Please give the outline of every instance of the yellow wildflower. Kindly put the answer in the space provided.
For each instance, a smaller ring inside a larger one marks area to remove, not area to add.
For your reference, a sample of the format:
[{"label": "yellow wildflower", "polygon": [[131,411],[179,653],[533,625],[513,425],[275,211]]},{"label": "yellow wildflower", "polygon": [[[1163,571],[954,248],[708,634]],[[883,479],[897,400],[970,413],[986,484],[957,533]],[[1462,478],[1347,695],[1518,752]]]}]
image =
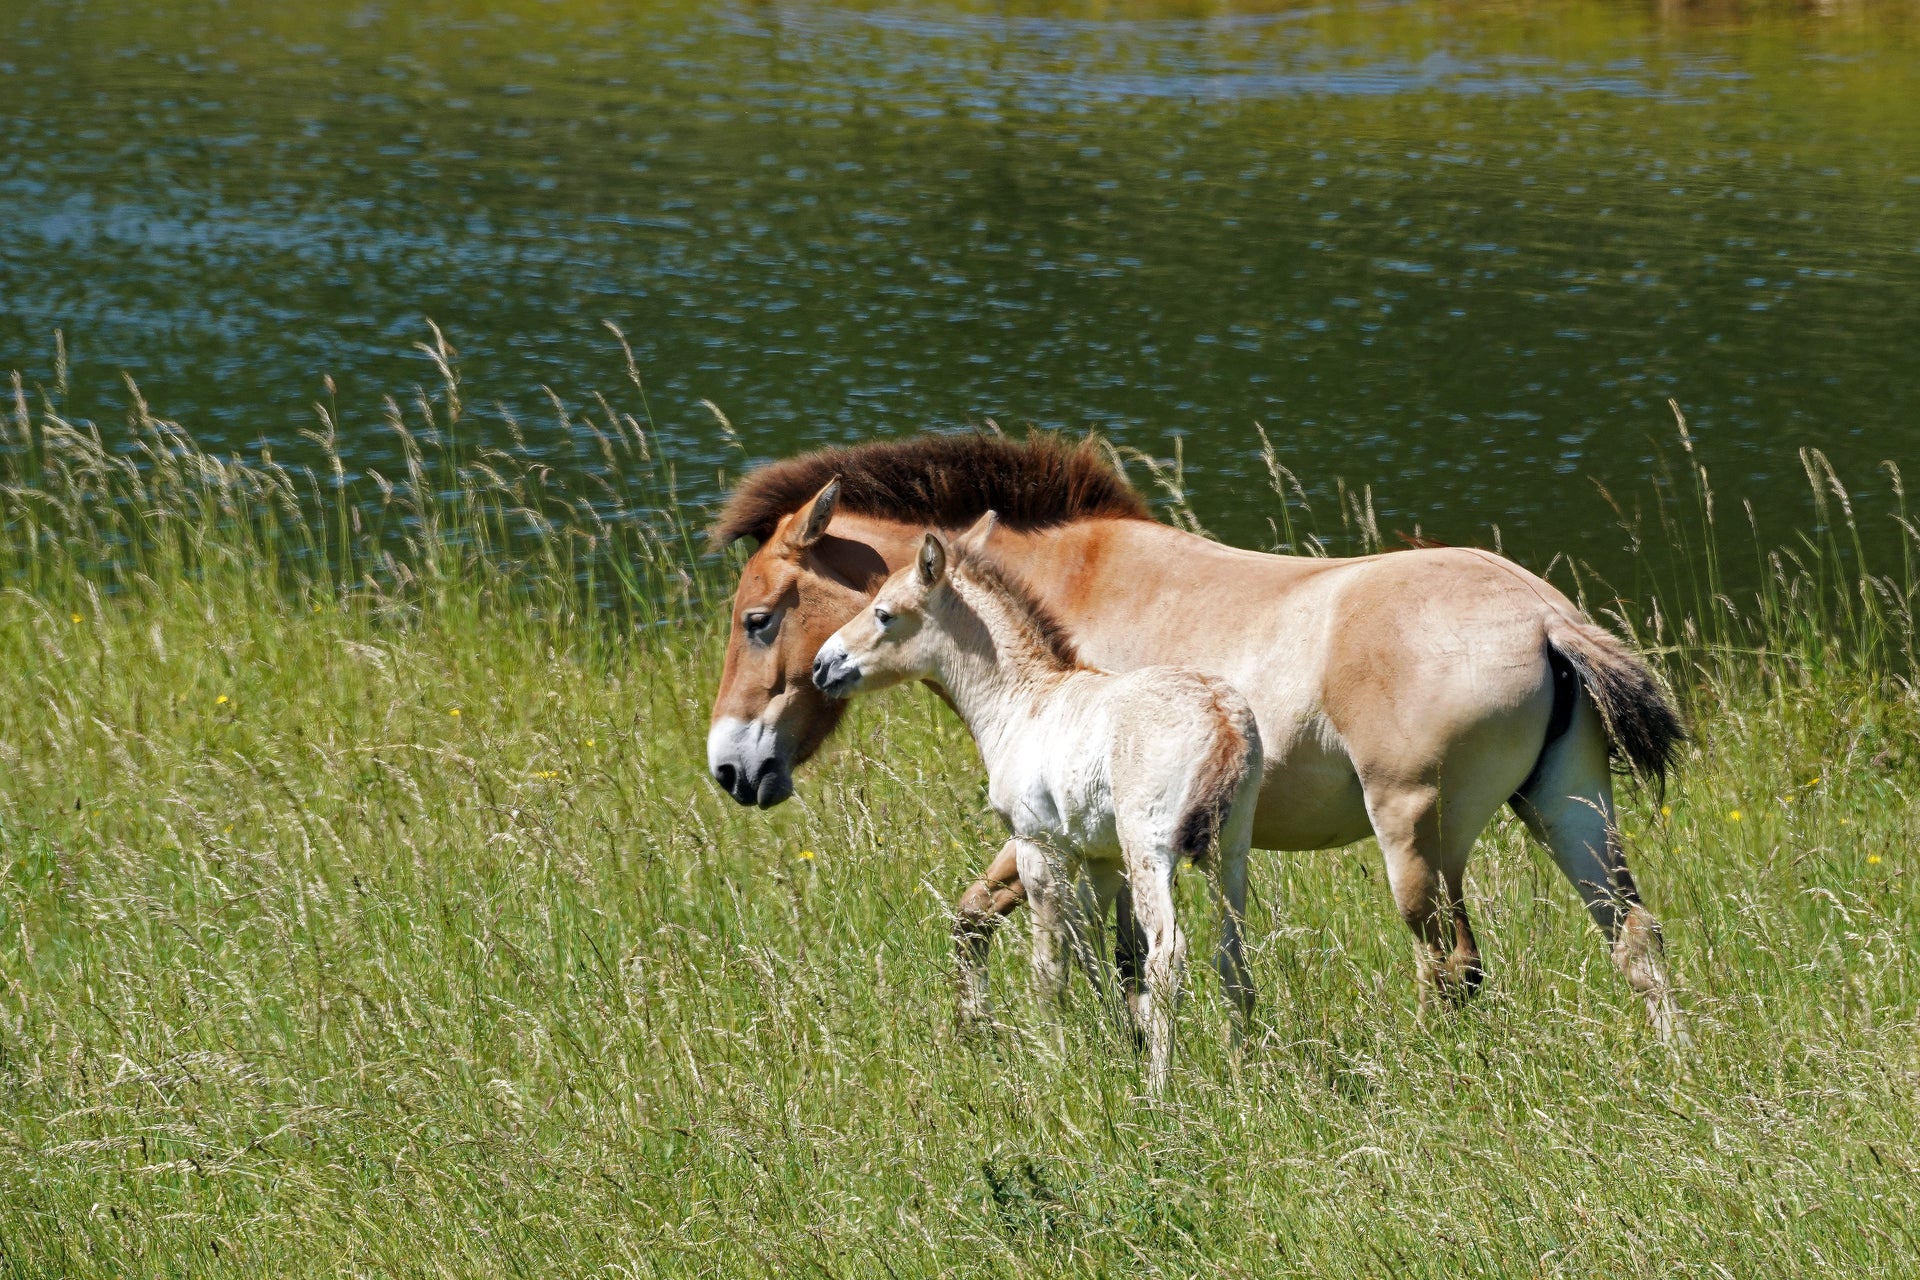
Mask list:
[{"label": "yellow wildflower", "polygon": [[1660,811],[1662,817],[1670,817],[1672,812],[1671,807],[1663,804]]},{"label": "yellow wildflower", "polygon": [[1729,821],[1738,822],[1742,821],[1742,812],[1737,809],[1730,811],[1727,816]]},{"label": "yellow wildflower", "polygon": [[71,621],[75,624],[80,624],[83,620],[82,615],[76,612],[71,615]]},{"label": "yellow wildflower", "polygon": [[810,861],[815,860],[815,855],[813,851],[809,850],[802,850],[799,855],[799,859]]},{"label": "yellow wildflower", "polygon": [[462,715],[461,709],[456,707],[450,709],[449,713],[451,717],[457,718]]},{"label": "yellow wildflower", "polygon": [[590,748],[595,747],[595,739],[590,737],[585,740],[585,745]]},{"label": "yellow wildflower", "polygon": [[216,705],[226,705],[230,700],[227,695],[221,694],[215,699]]},{"label": "yellow wildflower", "polygon": [[1880,855],[1876,854],[1870,854],[1867,859],[1868,865],[1877,865],[1881,863],[1882,859]]}]

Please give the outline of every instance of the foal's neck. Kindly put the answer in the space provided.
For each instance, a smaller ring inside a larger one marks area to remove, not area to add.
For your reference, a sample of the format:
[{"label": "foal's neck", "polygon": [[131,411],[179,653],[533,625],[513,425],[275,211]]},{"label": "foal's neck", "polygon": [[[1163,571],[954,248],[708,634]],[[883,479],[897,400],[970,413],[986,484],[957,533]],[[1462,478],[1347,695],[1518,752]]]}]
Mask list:
[{"label": "foal's neck", "polygon": [[1022,603],[981,582],[955,574],[944,628],[947,640],[938,679],[990,762],[996,746],[1039,712],[1047,694],[1082,667],[1049,635],[1046,624],[1032,616]]}]

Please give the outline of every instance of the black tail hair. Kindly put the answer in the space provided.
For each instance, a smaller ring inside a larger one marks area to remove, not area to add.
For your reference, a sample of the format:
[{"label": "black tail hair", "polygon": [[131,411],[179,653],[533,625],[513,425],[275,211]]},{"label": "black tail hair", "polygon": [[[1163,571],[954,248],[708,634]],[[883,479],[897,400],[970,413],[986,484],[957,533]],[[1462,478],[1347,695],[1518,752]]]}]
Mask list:
[{"label": "black tail hair", "polygon": [[1619,639],[1591,622],[1557,619],[1547,632],[1551,651],[1571,669],[1599,712],[1607,736],[1609,759],[1623,763],[1630,772],[1664,791],[1667,777],[1689,735],[1654,671]]}]

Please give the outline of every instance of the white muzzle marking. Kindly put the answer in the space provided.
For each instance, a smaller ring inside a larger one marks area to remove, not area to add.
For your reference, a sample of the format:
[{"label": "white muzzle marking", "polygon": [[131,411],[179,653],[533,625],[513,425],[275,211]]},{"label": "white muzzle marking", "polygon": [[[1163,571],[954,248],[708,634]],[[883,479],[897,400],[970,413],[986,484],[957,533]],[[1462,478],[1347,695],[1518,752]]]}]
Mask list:
[{"label": "white muzzle marking", "polygon": [[710,772],[718,785],[741,804],[757,804],[765,808],[786,798],[792,789],[781,761],[777,733],[768,723],[722,716],[713,722],[708,735],[707,750]]}]

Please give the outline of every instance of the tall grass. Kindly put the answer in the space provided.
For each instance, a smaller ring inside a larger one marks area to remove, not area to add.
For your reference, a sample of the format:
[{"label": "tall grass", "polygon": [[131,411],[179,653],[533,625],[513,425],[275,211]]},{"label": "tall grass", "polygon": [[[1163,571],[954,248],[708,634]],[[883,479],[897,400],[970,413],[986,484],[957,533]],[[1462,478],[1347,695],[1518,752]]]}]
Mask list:
[{"label": "tall grass", "polygon": [[[309,470],[213,457],[139,403],[118,433],[63,417],[64,384],[17,388],[0,462],[0,1259],[16,1275],[236,1274],[1009,1275],[1907,1274],[1915,1268],[1920,1058],[1915,908],[1914,528],[1901,509],[1902,563],[1868,566],[1843,490],[1809,453],[1825,523],[1776,549],[1728,523],[1690,446],[1641,509],[1648,579],[1620,591],[1561,564],[1553,572],[1655,650],[1692,712],[1698,743],[1666,799],[1629,798],[1626,835],[1679,973],[1696,1045],[1679,1059],[1658,1048],[1567,887],[1510,822],[1482,840],[1470,883],[1493,980],[1467,1011],[1420,1018],[1408,950],[1371,848],[1260,858],[1255,874],[1259,1026],[1244,1057],[1226,1054],[1222,1004],[1197,975],[1170,1099],[1145,1104],[1136,1060],[1091,1006],[1054,1019],[1026,998],[1021,939],[1008,935],[995,981],[1006,1034],[983,1048],[951,1033],[945,902],[998,844],[963,730],[930,697],[905,692],[863,707],[787,806],[742,812],[706,782],[701,748],[732,570],[701,556],[633,375],[623,398],[565,412],[565,432],[604,465],[563,469],[463,407],[453,354],[433,339],[442,385],[387,410],[403,464],[386,476],[340,455],[325,407]],[[1296,539],[1336,550],[1371,537],[1365,492],[1340,499],[1347,535],[1321,531],[1297,481],[1279,501]],[[1738,553],[1767,566],[1766,586],[1737,600],[1717,567]],[[1172,463],[1148,474],[1198,528]]]},{"label": "tall grass", "polygon": [[[30,395],[19,373],[12,375],[12,421],[0,420],[0,579],[38,598],[75,605],[113,594],[140,608],[184,587],[237,589],[266,607],[321,604],[385,613],[431,605],[506,603],[568,629],[604,612],[620,628],[652,625],[683,615],[713,581],[695,573],[697,532],[678,501],[672,462],[656,456],[643,416],[616,410],[603,394],[576,410],[549,391],[556,419],[541,439],[564,442],[573,457],[528,449],[523,426],[505,412],[483,432],[465,413],[455,353],[435,326],[431,342],[417,345],[439,374],[434,395],[417,389],[407,405],[387,398],[382,413],[399,458],[391,476],[372,466],[351,470],[340,452],[335,407],[315,404],[316,428],[300,433],[320,458],[318,467],[288,468],[265,447],[257,464],[217,456],[199,447],[178,424],[153,415],[138,387],[126,381],[132,411],[117,434],[61,416],[68,376],[62,343],[54,383]],[[616,331],[629,383],[645,415],[645,390],[624,338]]]}]

